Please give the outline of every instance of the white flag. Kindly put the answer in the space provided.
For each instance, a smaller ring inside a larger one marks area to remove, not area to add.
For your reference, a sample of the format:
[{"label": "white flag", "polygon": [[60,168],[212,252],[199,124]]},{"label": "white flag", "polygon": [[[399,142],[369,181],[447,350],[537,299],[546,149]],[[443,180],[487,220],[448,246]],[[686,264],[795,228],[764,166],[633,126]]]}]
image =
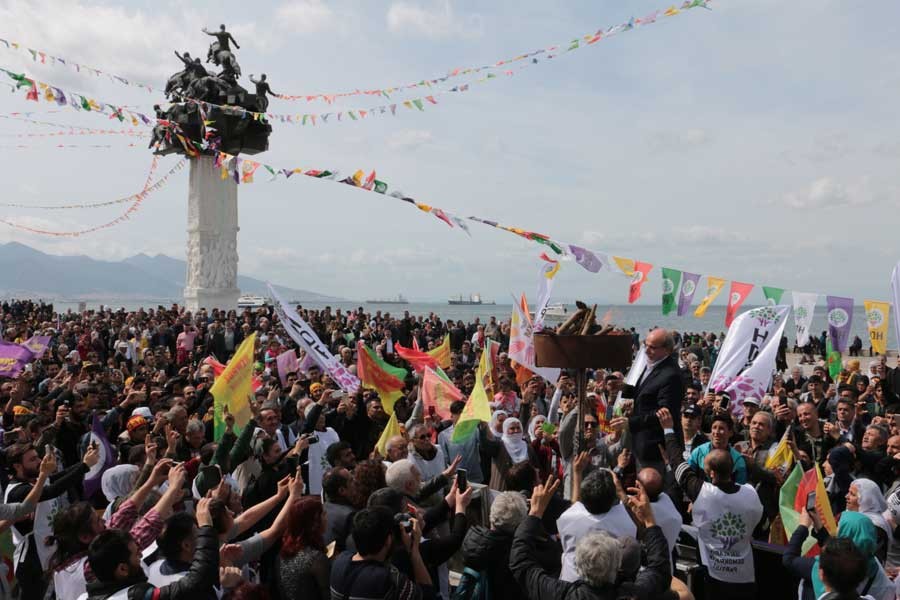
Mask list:
[{"label": "white flag", "polygon": [[360,380],[345,368],[340,361],[319,338],[313,329],[293,310],[281,299],[269,283],[268,288],[270,296],[274,301],[274,309],[285,330],[294,342],[304,349],[309,356],[345,391],[351,394],[356,393],[360,386]]},{"label": "white flag", "polygon": [[892,274],[891,283],[893,297],[893,302],[895,318],[894,320],[898,346],[900,348],[900,262],[894,267]]},{"label": "white flag", "polygon": [[785,305],[757,308],[740,314],[733,322],[727,333],[710,379],[710,388],[718,392],[724,392],[730,396],[732,413],[737,417],[743,416],[743,400],[748,397],[762,398],[771,384],[779,343],[783,333],[790,307]]},{"label": "white flag", "polygon": [[[556,368],[540,367],[535,366],[535,353],[533,335],[534,331],[527,315],[518,302],[514,298],[510,326],[509,358],[519,364],[524,366],[533,372],[552,382],[556,382],[559,376],[560,369]],[[524,295],[521,302],[524,304]]]},{"label": "white flag", "polygon": [[814,312],[818,297],[818,293],[805,293],[792,291],[796,342],[799,347],[806,346],[809,341],[809,335]]},{"label": "white flag", "polygon": [[558,261],[548,262],[542,264],[539,284],[538,297],[538,303],[536,308],[533,326],[534,331],[538,332],[542,330],[547,307],[552,293],[554,279],[560,268],[561,263]]}]

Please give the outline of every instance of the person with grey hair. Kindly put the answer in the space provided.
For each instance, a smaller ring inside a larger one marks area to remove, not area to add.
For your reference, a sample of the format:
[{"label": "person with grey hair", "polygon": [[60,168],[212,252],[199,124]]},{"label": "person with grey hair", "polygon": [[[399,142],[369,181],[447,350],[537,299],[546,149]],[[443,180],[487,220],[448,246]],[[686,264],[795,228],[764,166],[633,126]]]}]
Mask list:
[{"label": "person with grey hair", "polygon": [[509,554],[515,530],[528,514],[528,507],[524,496],[518,492],[502,492],[493,501],[490,512],[490,527],[474,526],[467,533],[461,548],[465,568],[463,576],[475,577],[480,574],[486,578],[490,597],[496,600],[521,600],[522,593],[509,568]]},{"label": "person with grey hair", "polygon": [[648,496],[642,486],[631,490],[635,495],[629,498],[629,505],[636,518],[645,528],[642,544],[646,552],[646,565],[632,582],[622,583],[617,582],[622,555],[622,546],[607,532],[595,531],[585,536],[579,541],[574,554],[574,562],[579,581],[560,581],[542,567],[537,558],[539,547],[546,535],[541,522],[542,515],[559,485],[551,476],[545,485],[537,485],[533,491],[529,515],[518,528],[514,537],[510,557],[510,568],[516,581],[528,600],[580,600],[611,599],[620,597],[655,598],[670,589],[672,574],[665,535],[656,523]]}]

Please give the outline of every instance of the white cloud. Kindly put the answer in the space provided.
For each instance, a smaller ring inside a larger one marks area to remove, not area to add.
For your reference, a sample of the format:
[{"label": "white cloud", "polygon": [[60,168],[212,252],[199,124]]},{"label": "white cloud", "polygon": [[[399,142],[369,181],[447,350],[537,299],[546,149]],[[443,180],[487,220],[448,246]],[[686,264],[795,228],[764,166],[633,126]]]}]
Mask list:
[{"label": "white cloud", "polygon": [[323,0],[294,0],[278,7],[276,13],[279,26],[297,33],[304,34],[314,33],[331,27],[335,24],[336,14]]},{"label": "white cloud", "polygon": [[404,33],[421,37],[432,38],[473,38],[482,36],[484,32],[484,24],[482,16],[476,13],[471,14],[464,18],[454,14],[450,0],[435,3],[429,8],[416,3],[402,0],[392,3],[387,14],[387,22],[389,30],[394,33]]},{"label": "white cloud", "polygon": [[387,145],[391,150],[406,151],[416,149],[433,141],[433,133],[429,130],[417,130],[402,130],[392,134],[387,141]]},{"label": "white cloud", "polygon": [[878,202],[883,195],[873,190],[868,177],[864,177],[852,184],[845,184],[829,176],[814,179],[805,190],[787,193],[782,196],[782,202],[790,208],[799,209],[853,207],[864,206]]}]

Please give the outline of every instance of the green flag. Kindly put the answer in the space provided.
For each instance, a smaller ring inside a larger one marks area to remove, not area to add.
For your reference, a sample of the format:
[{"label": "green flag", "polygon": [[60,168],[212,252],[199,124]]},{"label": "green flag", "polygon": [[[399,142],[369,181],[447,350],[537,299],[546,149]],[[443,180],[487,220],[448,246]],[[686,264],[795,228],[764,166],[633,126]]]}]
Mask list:
[{"label": "green flag", "polygon": [[663,275],[662,284],[662,314],[667,315],[674,310],[677,305],[676,299],[681,282],[682,272],[679,270],[663,267],[662,270]]},{"label": "green flag", "polygon": [[768,305],[778,305],[781,301],[781,299],[785,290],[782,288],[763,286],[763,291]]},{"label": "green flag", "polygon": [[830,337],[826,341],[826,352],[829,374],[833,379],[840,375],[842,367],[842,360],[841,353],[833,349],[832,343]]}]

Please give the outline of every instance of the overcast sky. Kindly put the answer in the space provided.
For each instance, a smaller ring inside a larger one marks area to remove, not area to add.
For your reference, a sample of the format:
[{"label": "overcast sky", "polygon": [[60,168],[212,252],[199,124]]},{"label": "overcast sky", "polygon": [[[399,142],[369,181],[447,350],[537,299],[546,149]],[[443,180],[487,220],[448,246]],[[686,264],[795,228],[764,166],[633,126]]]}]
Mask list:
[{"label": "overcast sky", "polygon": [[[900,2],[879,0],[861,5],[833,0],[714,2],[712,11],[696,10],[610,39],[440,101],[423,112],[398,111],[398,116],[308,127],[274,122],[269,152],[256,158],[274,166],[369,171],[420,201],[464,215],[471,214],[663,266],[796,290],[887,300],[890,270],[898,258],[897,162],[900,152],[897,100],[900,95]],[[199,29],[226,23],[241,45],[237,55],[245,74],[266,72],[275,92],[301,94],[381,87],[439,76],[453,68],[485,64],[579,36],[667,6],[659,0],[548,1],[312,0],[183,2],[65,2],[0,0],[0,37],[138,80],[162,85],[180,66],[172,50],[205,56],[209,40]],[[541,246],[473,222],[471,238],[400,201],[301,176],[269,183],[240,188],[240,272],[348,299],[403,294],[414,299],[441,299],[450,294],[476,292],[505,303],[511,292],[536,291]],[[113,136],[21,139],[8,134],[56,130],[0,119],[0,146],[26,142],[39,147],[2,152],[3,197],[30,204],[104,201],[140,190],[151,156]],[[117,259],[139,252],[184,258],[187,172],[183,170],[128,223],[75,240],[47,238],[0,227],[0,241],[17,240],[48,252]],[[161,96],[57,67],[35,65],[25,55],[0,48],[0,65],[114,104],[128,104],[148,113]],[[593,275],[568,262],[558,276],[557,297],[625,303],[628,280],[610,275]],[[0,213],[19,222],[65,231],[108,221],[123,210],[118,207],[67,213],[3,208]],[[35,119],[103,128],[118,123],[63,108]],[[55,110],[51,103],[30,103],[0,87],[0,113]],[[327,104],[272,100],[269,111],[278,113],[328,112]],[[59,150],[50,146],[57,143],[114,143],[118,149]],[[659,303],[660,273],[654,270],[641,302]],[[382,102],[355,96],[341,103],[342,108],[367,108]]]}]

